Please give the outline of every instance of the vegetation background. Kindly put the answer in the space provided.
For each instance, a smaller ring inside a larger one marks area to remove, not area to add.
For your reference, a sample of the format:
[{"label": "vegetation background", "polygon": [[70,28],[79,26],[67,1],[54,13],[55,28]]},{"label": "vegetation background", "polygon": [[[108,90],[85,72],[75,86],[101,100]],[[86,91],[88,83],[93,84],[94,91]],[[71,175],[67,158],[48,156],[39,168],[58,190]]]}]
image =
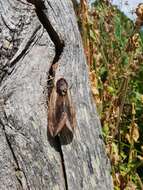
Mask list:
[{"label": "vegetation background", "polygon": [[100,117],[103,129],[103,134],[106,146],[107,153],[111,161],[112,167],[112,173],[115,190],[121,189],[130,190],[143,189],[143,33],[140,29],[143,24],[143,4],[139,4],[136,10],[137,20],[136,18],[135,24],[107,0],[98,0],[93,2],[89,8],[87,0],[81,0],[79,5],[76,9],[77,18],[83,41],[86,56],[89,67],[89,76],[90,78],[93,96],[95,100]]}]

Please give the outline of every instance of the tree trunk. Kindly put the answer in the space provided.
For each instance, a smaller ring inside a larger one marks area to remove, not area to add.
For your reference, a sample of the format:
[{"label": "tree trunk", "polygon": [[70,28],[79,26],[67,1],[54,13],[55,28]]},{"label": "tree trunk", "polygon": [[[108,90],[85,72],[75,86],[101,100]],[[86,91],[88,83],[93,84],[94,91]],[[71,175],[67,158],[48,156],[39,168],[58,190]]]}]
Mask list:
[{"label": "tree trunk", "polygon": [[[74,14],[72,3],[70,0],[63,0],[59,1],[55,0],[26,0],[0,0],[0,63],[0,190],[28,190],[41,190],[61,190],[65,189],[72,190],[102,190],[113,189],[112,180],[110,173],[110,164],[105,152],[105,148],[101,134],[101,128],[100,123],[92,97],[88,77],[88,70],[84,54],[80,35],[78,29],[75,15]],[[63,136],[53,138],[47,135],[48,117],[47,113],[48,109],[47,103],[48,99],[48,82],[51,69],[56,65],[55,73],[53,75],[56,82],[59,78],[64,77],[68,83],[75,108],[77,123],[73,139]]]}]

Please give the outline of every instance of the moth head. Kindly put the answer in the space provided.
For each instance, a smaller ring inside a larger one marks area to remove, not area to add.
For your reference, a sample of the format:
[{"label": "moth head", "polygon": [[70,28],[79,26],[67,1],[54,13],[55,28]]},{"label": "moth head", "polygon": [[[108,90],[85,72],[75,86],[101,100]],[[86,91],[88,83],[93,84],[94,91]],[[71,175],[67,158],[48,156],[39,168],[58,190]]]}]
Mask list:
[{"label": "moth head", "polygon": [[64,78],[60,78],[57,82],[56,85],[56,89],[57,93],[61,96],[65,96],[67,94],[68,88],[68,84],[66,80]]}]

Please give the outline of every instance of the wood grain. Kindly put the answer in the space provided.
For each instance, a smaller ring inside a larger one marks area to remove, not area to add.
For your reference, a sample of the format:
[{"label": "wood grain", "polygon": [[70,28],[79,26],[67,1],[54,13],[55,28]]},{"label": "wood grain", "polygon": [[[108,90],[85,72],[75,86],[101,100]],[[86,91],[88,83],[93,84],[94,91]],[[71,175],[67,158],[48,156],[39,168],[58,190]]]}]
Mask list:
[{"label": "wood grain", "polygon": [[[47,0],[43,1],[44,7],[37,5],[31,4],[23,0],[0,0],[0,36],[0,51],[1,55],[0,62],[0,172],[0,189],[4,190],[8,189],[13,190],[17,189],[32,190],[61,190],[66,189],[71,190],[75,189],[78,190],[85,189],[83,190],[113,189],[110,164],[105,152],[105,148],[101,134],[101,126],[91,94],[88,76],[88,69],[85,58],[80,35],[78,30],[77,23],[71,0]],[[55,82],[63,76],[71,87],[71,95],[76,111],[77,125],[74,137],[72,141],[63,135],[59,140],[47,137],[47,96],[48,98],[47,85],[48,73],[53,63],[57,63],[55,74]]]}]

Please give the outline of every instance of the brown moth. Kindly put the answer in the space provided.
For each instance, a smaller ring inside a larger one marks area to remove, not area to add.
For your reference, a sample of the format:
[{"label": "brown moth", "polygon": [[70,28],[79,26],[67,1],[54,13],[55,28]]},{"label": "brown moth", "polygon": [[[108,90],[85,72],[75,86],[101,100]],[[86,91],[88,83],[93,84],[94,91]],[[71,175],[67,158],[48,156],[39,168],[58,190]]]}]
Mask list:
[{"label": "brown moth", "polygon": [[73,133],[76,125],[76,121],[74,108],[71,97],[69,91],[68,83],[67,82],[64,78],[60,78],[57,82],[55,87],[53,88],[51,93],[49,102],[48,107],[48,128],[51,136],[54,137],[59,134],[62,130],[62,129],[66,127],[67,128]]}]

